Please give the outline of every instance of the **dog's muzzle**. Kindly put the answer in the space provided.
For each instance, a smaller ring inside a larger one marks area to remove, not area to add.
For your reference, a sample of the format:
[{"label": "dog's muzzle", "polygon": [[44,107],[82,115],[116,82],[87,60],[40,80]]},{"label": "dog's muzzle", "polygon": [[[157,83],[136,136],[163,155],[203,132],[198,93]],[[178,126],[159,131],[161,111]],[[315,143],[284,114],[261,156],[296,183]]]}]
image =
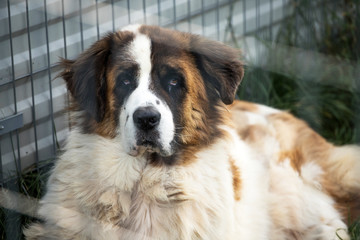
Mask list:
[{"label": "dog's muzzle", "polygon": [[149,106],[145,107],[140,107],[134,112],[133,117],[134,124],[137,130],[136,139],[136,144],[138,148],[142,148],[147,151],[155,152],[160,150],[161,146],[159,142],[159,134],[158,127],[160,123],[161,115],[154,107]]}]

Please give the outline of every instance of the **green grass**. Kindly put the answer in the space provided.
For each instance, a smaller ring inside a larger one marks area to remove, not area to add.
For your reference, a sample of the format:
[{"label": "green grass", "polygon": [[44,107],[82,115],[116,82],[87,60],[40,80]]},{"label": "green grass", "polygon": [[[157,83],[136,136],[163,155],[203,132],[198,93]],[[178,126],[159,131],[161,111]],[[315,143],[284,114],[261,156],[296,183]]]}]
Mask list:
[{"label": "green grass", "polygon": [[359,220],[355,222],[349,226],[349,233],[352,240],[360,240],[360,218]]},{"label": "green grass", "polygon": [[[16,178],[8,180],[4,185],[4,188],[8,189],[15,192],[18,192],[27,196],[39,199],[43,196],[47,179],[49,175],[49,170],[52,165],[51,160],[40,162],[39,169],[32,167],[23,172],[21,175]],[[37,220],[29,216],[23,215],[15,211],[7,209],[0,207],[0,239],[3,240],[18,240],[23,239],[22,228],[31,222]]]}]

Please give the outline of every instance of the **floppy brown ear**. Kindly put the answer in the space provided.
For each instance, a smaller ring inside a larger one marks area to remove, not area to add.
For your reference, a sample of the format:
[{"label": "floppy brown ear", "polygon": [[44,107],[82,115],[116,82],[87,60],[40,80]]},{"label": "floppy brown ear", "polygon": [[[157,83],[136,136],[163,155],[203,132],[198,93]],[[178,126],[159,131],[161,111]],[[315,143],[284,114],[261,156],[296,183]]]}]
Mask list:
[{"label": "floppy brown ear", "polygon": [[239,60],[240,56],[240,51],[232,48],[221,43],[201,38],[202,37],[194,36],[191,42],[191,51],[195,57],[197,65],[205,82],[209,82],[213,86],[220,96],[221,100],[226,104],[231,104],[235,97],[236,90],[242,79],[244,74],[243,63]]},{"label": "floppy brown ear", "polygon": [[67,87],[73,97],[80,108],[83,110],[99,123],[103,120],[106,109],[106,94],[107,90],[106,75],[106,67],[109,56],[111,53],[110,49],[111,45],[111,34],[93,44],[89,49],[84,52],[75,60],[69,60],[63,59],[61,64],[64,69],[60,76],[66,81]]}]

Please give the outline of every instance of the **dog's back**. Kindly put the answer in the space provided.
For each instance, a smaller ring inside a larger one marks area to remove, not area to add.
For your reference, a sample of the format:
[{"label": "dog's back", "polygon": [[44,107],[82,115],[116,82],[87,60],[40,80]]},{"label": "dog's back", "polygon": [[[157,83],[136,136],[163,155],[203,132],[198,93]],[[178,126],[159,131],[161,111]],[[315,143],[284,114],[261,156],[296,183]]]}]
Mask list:
[{"label": "dog's back", "polygon": [[[289,178],[282,178],[276,174],[279,166],[287,166],[297,175],[299,180],[307,186],[311,186],[313,190],[324,194],[335,202],[330,202],[341,215],[341,219],[345,222],[349,224],[360,218],[360,147],[355,145],[335,146],[327,141],[313,130],[303,121],[286,112],[267,107],[262,105],[239,101],[237,101],[230,106],[232,114],[239,136],[257,150],[266,156],[269,161],[270,169],[274,170],[272,173],[272,187],[279,190],[291,181]],[[311,204],[313,194],[306,196],[306,192],[299,192],[298,194]],[[284,222],[284,218],[278,217],[279,213],[275,211],[273,214],[280,222]],[[308,206],[310,211],[313,208],[318,209],[322,206]],[[299,191],[297,185],[293,185],[293,191]],[[274,203],[280,207],[287,202]],[[298,211],[305,211],[304,207]]]}]

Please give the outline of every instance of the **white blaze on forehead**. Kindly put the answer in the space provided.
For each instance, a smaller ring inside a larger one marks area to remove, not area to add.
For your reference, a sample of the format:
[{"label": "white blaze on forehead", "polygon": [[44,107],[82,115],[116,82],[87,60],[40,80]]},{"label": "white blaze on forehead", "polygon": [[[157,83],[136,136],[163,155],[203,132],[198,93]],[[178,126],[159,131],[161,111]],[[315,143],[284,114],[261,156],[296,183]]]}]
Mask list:
[{"label": "white blaze on forehead", "polygon": [[128,99],[126,100],[125,105],[120,117],[120,122],[123,134],[122,135],[127,149],[131,152],[136,144],[137,129],[136,128],[133,121],[133,114],[139,107],[152,106],[161,114],[160,122],[157,128],[160,136],[159,142],[161,145],[163,151],[170,152],[171,148],[171,143],[174,137],[175,129],[172,113],[167,104],[163,101],[150,90],[152,65],[151,60],[151,41],[148,36],[141,34],[138,30],[140,25],[132,25],[121,30],[134,32],[135,36],[133,40],[129,45],[128,52],[134,62],[136,62],[139,68],[138,76],[136,76],[137,82],[137,87],[130,95]]},{"label": "white blaze on forehead", "polygon": [[129,31],[135,34],[135,38],[134,39],[129,46],[129,53],[131,56],[132,60],[138,64],[140,72],[139,71],[138,87],[142,87],[142,88],[146,87],[150,84],[151,62],[151,42],[148,36],[140,33],[139,29],[141,25],[137,24],[129,25],[121,29],[121,31]]},{"label": "white blaze on forehead", "polygon": [[131,43],[129,48],[130,52],[131,55],[134,61],[139,64],[140,71],[139,78],[139,85],[141,85],[144,80],[149,83],[150,78],[151,66],[151,42],[149,38],[145,35],[141,34],[136,34],[136,36],[132,43]]}]

